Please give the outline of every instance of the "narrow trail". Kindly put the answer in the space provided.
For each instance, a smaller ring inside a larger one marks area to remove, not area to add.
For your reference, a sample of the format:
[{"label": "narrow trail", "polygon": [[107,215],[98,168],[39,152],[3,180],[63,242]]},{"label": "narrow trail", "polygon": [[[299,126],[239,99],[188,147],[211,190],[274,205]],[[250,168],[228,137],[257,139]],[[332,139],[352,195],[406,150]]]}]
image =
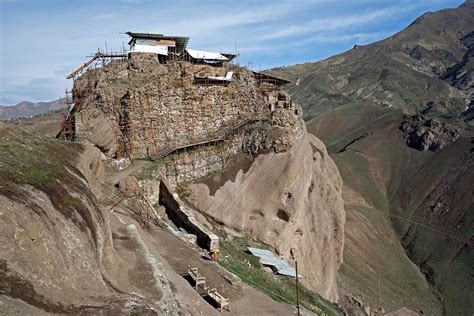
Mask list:
[{"label": "narrow trail", "polygon": [[142,160],[136,160],[128,167],[120,171],[107,176],[106,178],[106,182],[113,185],[117,183],[121,180],[133,174],[139,170],[151,164],[151,162]]}]

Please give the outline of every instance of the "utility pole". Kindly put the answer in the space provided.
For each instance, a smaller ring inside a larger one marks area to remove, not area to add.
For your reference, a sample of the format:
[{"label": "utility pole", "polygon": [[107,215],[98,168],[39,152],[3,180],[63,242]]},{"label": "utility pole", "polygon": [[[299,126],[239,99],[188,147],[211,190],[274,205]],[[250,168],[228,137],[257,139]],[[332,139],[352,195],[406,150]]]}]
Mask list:
[{"label": "utility pole", "polygon": [[292,247],[290,250],[290,254],[292,258],[295,262],[295,269],[296,273],[295,277],[296,295],[296,301],[297,315],[300,316],[300,312],[299,297],[299,287],[298,268],[298,264]]}]

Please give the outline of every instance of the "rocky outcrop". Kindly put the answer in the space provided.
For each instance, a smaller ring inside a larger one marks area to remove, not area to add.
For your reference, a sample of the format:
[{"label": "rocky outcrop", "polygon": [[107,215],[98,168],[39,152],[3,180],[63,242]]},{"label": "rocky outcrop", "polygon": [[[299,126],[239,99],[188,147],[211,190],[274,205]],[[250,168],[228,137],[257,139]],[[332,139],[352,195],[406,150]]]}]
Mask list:
[{"label": "rocky outcrop", "polygon": [[290,249],[294,249],[303,279],[303,284],[319,293],[324,297],[332,301],[338,301],[336,278],[338,268],[342,262],[345,214],[341,195],[342,181],[334,163],[327,153],[324,144],[315,137],[304,133],[294,144],[288,152],[263,154],[256,157],[251,166],[245,171],[241,169],[227,181],[211,188],[207,183],[197,183],[190,185],[190,200],[200,209],[217,222],[222,224],[229,233],[245,234],[256,240],[273,247],[279,255],[290,261]]},{"label": "rocky outcrop", "polygon": [[[301,111],[290,99],[286,93],[273,89],[266,89],[265,85],[260,84],[250,70],[232,65],[217,67],[180,62],[165,64],[161,64],[150,54],[133,54],[128,61],[115,61],[104,67],[88,71],[75,82],[73,91],[75,106],[73,114],[76,120],[76,139],[81,140],[87,139],[96,145],[109,155],[115,154],[132,158],[143,157],[156,157],[166,148],[179,148],[188,145],[214,139],[229,138],[236,127],[245,127],[245,122],[250,123],[267,119],[272,123],[272,127],[287,127],[291,125],[296,134],[301,131],[301,124],[296,124]],[[231,70],[234,74],[229,84],[215,84],[195,81],[195,75],[215,76],[224,75]]]},{"label": "rocky outcrop", "polygon": [[431,150],[432,151],[439,151],[448,144],[457,140],[460,134],[458,128],[420,114],[418,114],[408,118],[400,125],[400,129],[405,135],[406,144],[410,147],[423,151]]},{"label": "rocky outcrop", "polygon": [[[162,164],[155,167],[152,173],[154,178],[164,178],[174,185],[180,182],[196,179],[218,170],[240,153],[255,153],[260,150],[286,151],[290,149],[295,138],[303,132],[304,126],[300,107],[292,102],[290,96],[276,87],[259,81],[250,70],[233,65],[220,67],[182,62],[161,64],[150,54],[133,54],[129,60],[112,62],[105,67],[90,70],[75,81],[73,92],[75,105],[70,117],[75,126],[74,140],[91,142],[109,157],[149,158],[164,159]],[[213,84],[195,81],[195,75],[223,75],[230,71],[234,73],[230,84]]]}]

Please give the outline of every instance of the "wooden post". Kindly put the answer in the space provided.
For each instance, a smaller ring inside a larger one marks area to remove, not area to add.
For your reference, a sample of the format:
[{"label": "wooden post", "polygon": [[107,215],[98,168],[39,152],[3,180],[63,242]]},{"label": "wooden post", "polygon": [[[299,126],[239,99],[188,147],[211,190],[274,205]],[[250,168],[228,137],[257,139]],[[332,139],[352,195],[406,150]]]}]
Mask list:
[{"label": "wooden post", "polygon": [[295,278],[296,296],[296,301],[297,315],[300,316],[300,312],[299,297],[299,285],[298,270],[298,266],[297,262],[293,248],[291,248],[290,251],[291,258],[295,261],[295,269],[296,273]]},{"label": "wooden post", "polygon": [[297,315],[300,316],[300,312],[299,297],[299,289],[298,266],[297,261],[295,260],[296,280],[296,292],[297,310]]}]

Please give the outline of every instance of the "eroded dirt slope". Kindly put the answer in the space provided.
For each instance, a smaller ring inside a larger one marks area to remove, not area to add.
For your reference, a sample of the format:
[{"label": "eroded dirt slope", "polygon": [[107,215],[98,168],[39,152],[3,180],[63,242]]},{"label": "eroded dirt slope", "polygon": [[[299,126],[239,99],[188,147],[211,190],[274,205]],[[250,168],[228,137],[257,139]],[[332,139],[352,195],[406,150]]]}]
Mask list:
[{"label": "eroded dirt slope", "polygon": [[96,155],[92,152],[87,155],[86,169],[82,169],[81,159],[86,158],[80,154],[89,150],[81,145],[63,143],[37,135],[29,135],[14,127],[2,123],[1,130],[0,178],[2,184],[0,188],[1,262],[0,276],[2,280],[0,290],[1,298],[7,307],[7,311],[24,313],[36,308],[46,312],[123,311],[175,312],[177,307],[168,283],[156,278],[156,273],[164,273],[144,250],[141,239],[132,226],[127,227],[127,236],[134,250],[133,255],[143,261],[144,277],[151,283],[148,289],[134,286],[133,277],[128,277],[123,273],[130,270],[136,262],[120,256],[114,243],[108,215],[99,198],[86,180],[87,175],[94,173],[100,178],[100,152]]},{"label": "eroded dirt slope", "polygon": [[35,134],[28,134],[12,125],[1,123],[0,128],[0,302],[2,313],[13,314],[87,313],[100,314],[218,315],[216,308],[204,299],[204,289],[197,291],[186,278],[188,266],[198,267],[200,272],[208,278],[207,285],[218,289],[221,294],[231,299],[232,315],[256,314],[289,315],[296,311],[292,306],[276,302],[266,295],[248,286],[214,262],[206,259],[207,253],[154,224],[151,214],[139,207],[139,197],[121,197],[117,189],[106,181],[108,169],[104,167],[103,154],[91,144],[82,145],[54,140]]},{"label": "eroded dirt slope", "polygon": [[337,271],[341,263],[344,243],[344,228],[345,216],[342,195],[342,182],[337,168],[328,154],[323,143],[315,137],[305,133],[295,143],[289,152],[260,154],[249,167],[234,171],[234,176],[228,175],[226,181],[213,181],[209,179],[205,182],[190,185],[191,201],[216,221],[223,224],[229,231],[250,236],[256,240],[273,247],[283,258],[290,259],[290,249],[293,248],[300,267],[304,285],[332,301],[338,301],[338,291],[336,281]]}]

